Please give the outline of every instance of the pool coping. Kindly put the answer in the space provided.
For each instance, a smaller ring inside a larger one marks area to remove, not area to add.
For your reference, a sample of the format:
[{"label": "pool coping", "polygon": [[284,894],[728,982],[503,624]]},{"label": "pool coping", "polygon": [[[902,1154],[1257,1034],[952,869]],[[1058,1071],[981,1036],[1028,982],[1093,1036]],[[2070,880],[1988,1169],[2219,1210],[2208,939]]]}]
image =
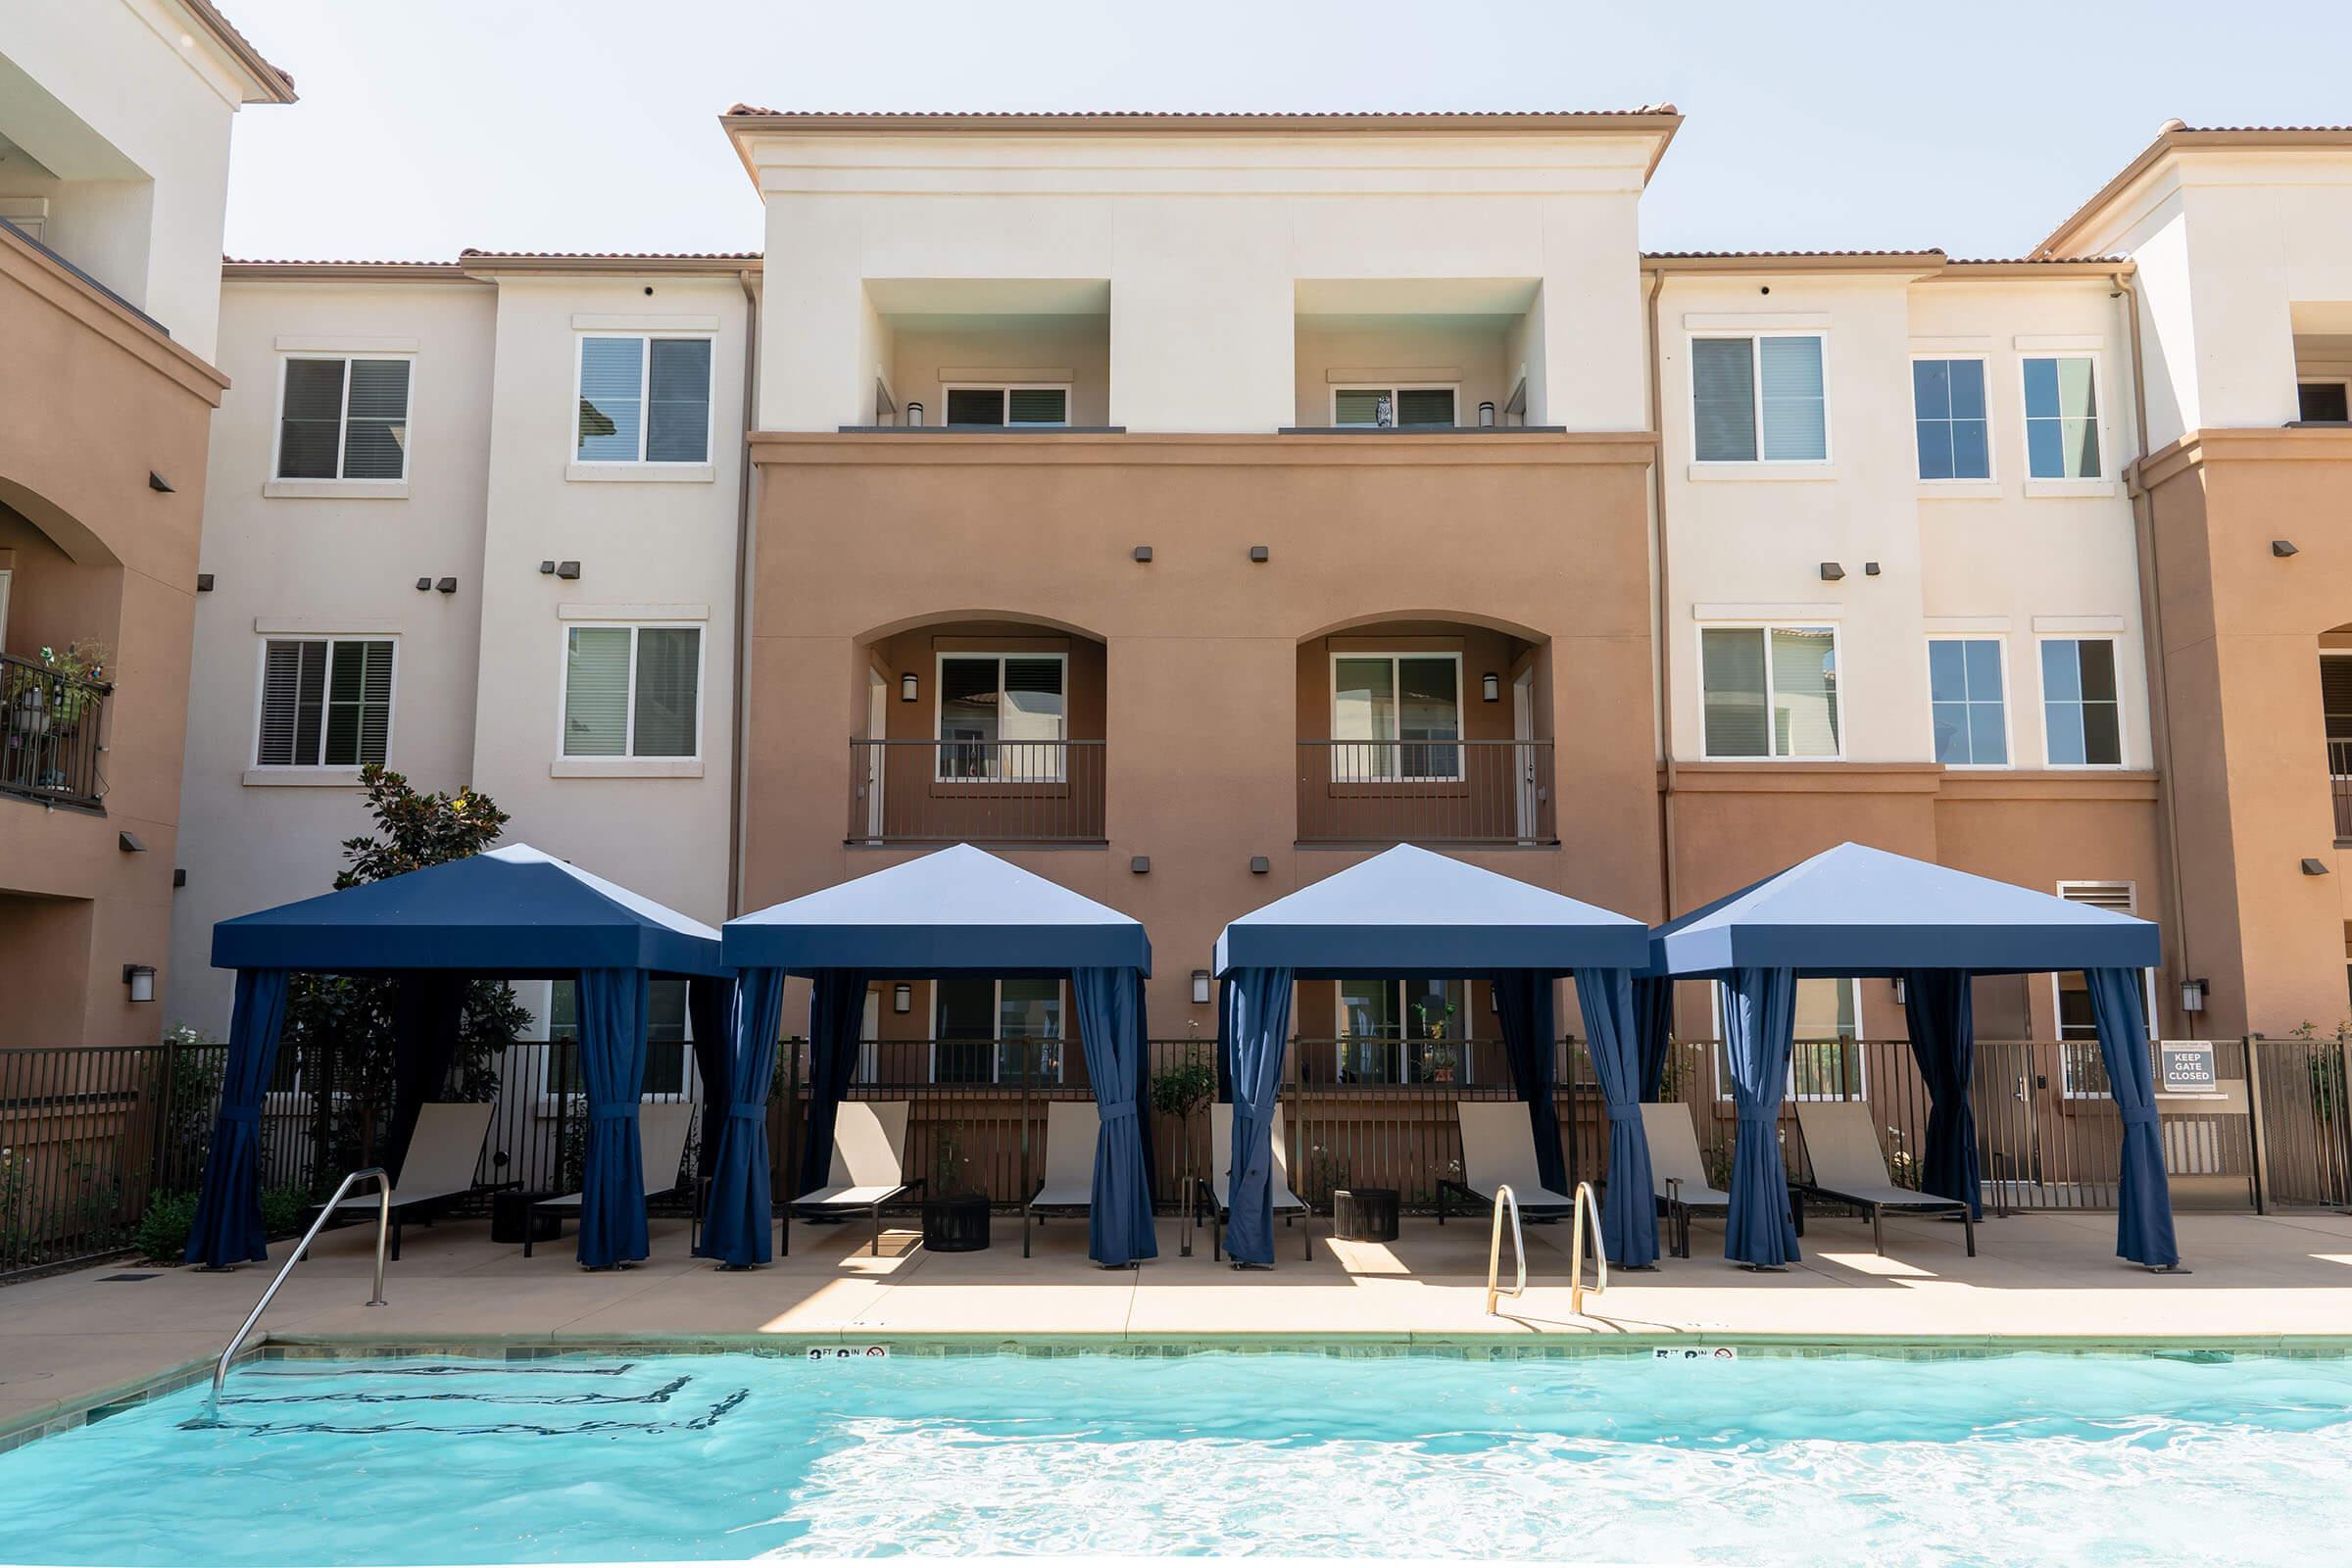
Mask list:
[{"label": "pool coping", "polygon": [[[1467,1360],[1558,1359],[1636,1356],[1662,1349],[1690,1351],[1726,1348],[1802,1358],[1868,1356],[1910,1360],[1982,1359],[2010,1354],[2137,1354],[2182,1358],[2335,1358],[2352,1356],[2352,1334],[2138,1335],[1839,1335],[1741,1331],[1639,1333],[1533,1338],[1482,1334],[1363,1331],[1165,1334],[964,1332],[853,1333],[835,1330],[746,1334],[524,1335],[453,1334],[442,1336],[262,1334],[243,1349],[231,1368],[259,1360],[403,1358],[448,1354],[519,1361],[586,1354],[649,1356],[728,1353],[806,1358],[823,1350],[884,1347],[892,1354],[938,1356],[1102,1354],[1146,1357],[1216,1353],[1319,1353],[1336,1358],[1369,1358],[1418,1353]],[[210,1380],[218,1356],[204,1356],[0,1421],[0,1455],[46,1437],[77,1429]]]}]

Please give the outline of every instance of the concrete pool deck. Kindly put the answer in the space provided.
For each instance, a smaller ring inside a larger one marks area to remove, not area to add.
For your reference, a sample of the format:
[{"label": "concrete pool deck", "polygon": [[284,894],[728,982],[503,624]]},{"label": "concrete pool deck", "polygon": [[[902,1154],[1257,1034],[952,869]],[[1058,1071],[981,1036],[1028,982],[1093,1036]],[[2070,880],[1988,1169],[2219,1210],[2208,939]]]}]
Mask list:
[{"label": "concrete pool deck", "polygon": [[[1161,1258],[1135,1271],[1102,1271],[1086,1260],[1084,1223],[1060,1220],[1033,1233],[1034,1257],[1020,1256],[1018,1224],[1001,1216],[987,1251],[930,1254],[906,1226],[884,1232],[881,1256],[868,1256],[863,1226],[793,1226],[793,1254],[760,1271],[728,1274],[688,1256],[685,1221],[656,1220],[651,1261],[627,1271],[588,1274],[571,1262],[569,1238],[525,1259],[519,1247],[489,1242],[486,1220],[409,1228],[381,1307],[367,1307],[373,1228],[330,1232],[289,1280],[252,1342],[414,1346],[601,1345],[662,1341],[757,1341],[783,1346],[897,1340],[1165,1342],[1242,1337],[1490,1344],[1549,1335],[1591,1344],[1760,1337],[1838,1342],[1935,1341],[1978,1348],[2000,1341],[2198,1339],[2251,1346],[2352,1336],[2352,1215],[2315,1212],[2266,1216],[2180,1214],[2177,1227],[2190,1277],[2157,1277],[2115,1259],[2112,1213],[2035,1213],[1980,1225],[1978,1258],[1965,1257],[1957,1224],[1889,1218],[1886,1258],[1872,1253],[1867,1223],[1814,1215],[1801,1263],[1779,1275],[1746,1274],[1720,1258],[1720,1227],[1695,1227],[1691,1260],[1662,1259],[1657,1273],[1617,1272],[1581,1317],[1571,1312],[1566,1225],[1528,1227],[1529,1290],[1484,1313],[1487,1222],[1408,1220],[1395,1245],[1336,1243],[1318,1218],[1310,1260],[1300,1260],[1298,1231],[1279,1228],[1275,1270],[1243,1273],[1211,1260],[1204,1230],[1191,1258],[1177,1256],[1178,1221],[1160,1221]],[[270,1266],[215,1274],[120,1262],[0,1289],[0,1437],[102,1402],[220,1351],[267,1284]]]}]

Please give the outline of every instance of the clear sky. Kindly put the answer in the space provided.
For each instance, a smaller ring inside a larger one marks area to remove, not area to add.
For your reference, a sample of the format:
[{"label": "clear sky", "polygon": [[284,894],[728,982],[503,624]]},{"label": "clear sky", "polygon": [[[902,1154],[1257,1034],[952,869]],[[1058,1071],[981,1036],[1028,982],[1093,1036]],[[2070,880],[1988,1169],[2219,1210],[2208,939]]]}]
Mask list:
[{"label": "clear sky", "polygon": [[760,204],[713,118],[735,101],[808,110],[1545,110],[1677,105],[1688,119],[1642,203],[1647,249],[1942,247],[1955,255],[2016,255],[2040,238],[2176,116],[2197,124],[2352,123],[2352,6],[2252,0],[1820,4],[1598,4],[1490,0],[220,0],[239,27],[297,80],[301,103],[246,109],[237,123],[225,249],[240,258],[448,259],[466,244],[489,249],[757,250]]}]

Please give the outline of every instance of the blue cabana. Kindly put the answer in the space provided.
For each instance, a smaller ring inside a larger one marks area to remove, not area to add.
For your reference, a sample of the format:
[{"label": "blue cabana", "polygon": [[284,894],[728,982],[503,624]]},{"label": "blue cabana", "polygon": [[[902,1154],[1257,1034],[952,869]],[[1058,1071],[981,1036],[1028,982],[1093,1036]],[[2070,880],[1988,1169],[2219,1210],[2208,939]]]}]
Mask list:
[{"label": "blue cabana", "polygon": [[[959,845],[726,922],[726,960],[743,971],[744,1019],[737,1098],[763,1103],[772,1073],[786,976],[812,979],[808,1133],[793,1196],[824,1186],[838,1108],[857,1064],[863,994],[870,980],[971,976],[1070,979],[1080,1038],[1100,1116],[1090,1214],[1090,1256],[1105,1266],[1124,1266],[1156,1255],[1143,1102],[1149,1089],[1143,980],[1151,974],[1150,940],[1137,920],[969,845]],[[729,1121],[705,1232],[705,1249],[736,1265],[767,1261],[772,1209],[763,1115]]]},{"label": "blue cabana", "polygon": [[582,1078],[588,1105],[577,1254],[582,1265],[606,1267],[647,1256],[647,1233],[637,1115],[646,1058],[647,982],[653,976],[688,978],[695,1016],[724,1019],[730,983],[717,931],[529,846],[519,844],[220,922],[215,926],[213,963],[238,972],[224,1082],[186,1261],[219,1266],[267,1258],[259,1202],[258,1131],[262,1099],[275,1060],[291,972],[399,977],[395,1017],[402,1125],[447,1077],[466,979],[574,979],[578,986]]},{"label": "blue cabana", "polygon": [[1602,1226],[1609,1258],[1631,1268],[1653,1263],[1657,1252],[1647,1150],[1638,1111],[1640,1074],[1629,974],[1646,959],[1647,933],[1642,922],[1408,844],[1394,848],[1234,920],[1216,940],[1215,970],[1223,982],[1221,1032],[1235,1109],[1229,1248],[1238,1263],[1272,1264],[1270,1188],[1271,1121],[1282,1077],[1293,987],[1298,980],[1434,975],[1487,980],[1494,985],[1515,1089],[1528,1105],[1542,1180],[1554,1191],[1568,1191],[1554,1102],[1554,980],[1574,976],[1596,1074],[1608,1103],[1610,1150]]},{"label": "blue cabana", "polygon": [[1910,1042],[1932,1098],[1922,1178],[1926,1191],[1982,1208],[1977,1140],[1968,1098],[1974,1052],[1970,979],[1976,975],[2082,970],[2089,983],[2100,1046],[2123,1123],[2118,1255],[2160,1269],[2178,1265],[2137,972],[2160,964],[2160,933],[2154,923],[1849,842],[1664,924],[1650,935],[1649,976],[1714,978],[1722,988],[1723,1041],[1738,1111],[1726,1256],[1751,1266],[1778,1267],[1798,1255],[1776,1129],[1791,1054],[1795,979],[1863,977],[1904,980]]}]

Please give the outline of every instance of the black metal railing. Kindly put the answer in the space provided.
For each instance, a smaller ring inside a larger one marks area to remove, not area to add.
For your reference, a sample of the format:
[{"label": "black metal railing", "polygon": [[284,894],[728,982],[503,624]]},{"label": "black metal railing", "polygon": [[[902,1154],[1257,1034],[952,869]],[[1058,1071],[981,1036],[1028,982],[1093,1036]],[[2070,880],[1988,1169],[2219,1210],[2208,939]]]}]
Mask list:
[{"label": "black metal railing", "polygon": [[1392,843],[1543,845],[1558,842],[1552,784],[1552,742],[1524,740],[1302,741],[1298,742],[1298,838],[1300,843],[1341,845]]},{"label": "black metal railing", "polygon": [[39,662],[0,653],[0,794],[57,805],[97,809],[107,789],[101,765],[106,700],[113,690],[111,684],[65,672]]},{"label": "black metal railing", "polygon": [[1102,741],[909,740],[852,739],[847,840],[852,844],[1027,843],[1100,843],[1104,837],[1104,749]]}]

